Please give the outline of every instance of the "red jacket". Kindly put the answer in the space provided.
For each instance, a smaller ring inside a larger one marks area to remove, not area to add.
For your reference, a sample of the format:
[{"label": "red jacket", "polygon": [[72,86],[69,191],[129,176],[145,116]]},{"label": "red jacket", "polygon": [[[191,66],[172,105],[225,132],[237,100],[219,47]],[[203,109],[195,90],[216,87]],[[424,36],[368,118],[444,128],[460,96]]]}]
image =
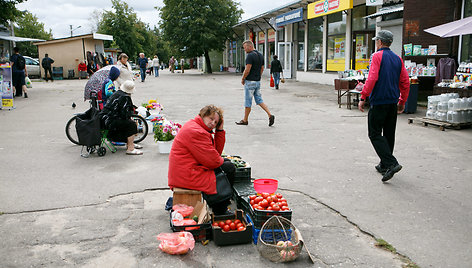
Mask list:
[{"label": "red jacket", "polygon": [[178,133],[173,142],[172,148],[169,157],[168,185],[172,189],[176,187],[201,191],[210,194],[216,194],[216,179],[214,170],[223,164],[224,160],[221,156],[225,142],[225,131],[218,131],[214,133],[205,125],[201,117],[198,114],[195,118],[187,122]]}]

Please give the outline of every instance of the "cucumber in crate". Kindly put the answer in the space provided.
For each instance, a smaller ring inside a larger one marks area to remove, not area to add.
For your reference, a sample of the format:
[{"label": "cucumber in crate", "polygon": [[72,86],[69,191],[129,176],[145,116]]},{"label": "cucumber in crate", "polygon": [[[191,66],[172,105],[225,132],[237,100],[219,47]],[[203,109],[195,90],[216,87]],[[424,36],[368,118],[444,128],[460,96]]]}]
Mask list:
[{"label": "cucumber in crate", "polygon": [[251,167],[249,163],[243,160],[240,156],[234,155],[224,155],[223,153],[222,157],[231,160],[231,162],[235,165],[236,169],[235,176],[235,182],[244,181],[250,181],[251,179]]}]

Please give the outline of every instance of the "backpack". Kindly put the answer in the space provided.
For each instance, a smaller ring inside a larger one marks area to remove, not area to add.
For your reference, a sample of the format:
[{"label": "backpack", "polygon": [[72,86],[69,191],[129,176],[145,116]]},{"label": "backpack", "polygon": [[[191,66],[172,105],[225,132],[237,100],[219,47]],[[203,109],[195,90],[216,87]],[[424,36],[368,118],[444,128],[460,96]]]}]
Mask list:
[{"label": "backpack", "polygon": [[17,57],[16,66],[17,64],[16,69],[19,70],[24,70],[26,65],[25,60],[23,56],[20,55]]}]

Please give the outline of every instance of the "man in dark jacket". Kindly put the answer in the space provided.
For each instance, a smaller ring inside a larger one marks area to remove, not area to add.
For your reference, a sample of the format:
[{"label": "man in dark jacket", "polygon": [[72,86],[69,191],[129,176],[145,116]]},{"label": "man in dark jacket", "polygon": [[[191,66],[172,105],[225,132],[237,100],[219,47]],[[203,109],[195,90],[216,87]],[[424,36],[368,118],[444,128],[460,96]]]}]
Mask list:
[{"label": "man in dark jacket", "polygon": [[148,63],[148,59],[145,57],[144,53],[140,53],[140,58],[138,60],[138,64],[140,69],[141,81],[142,82],[144,82],[146,77],[146,71]]},{"label": "man in dark jacket", "polygon": [[45,74],[45,79],[47,83],[48,81],[48,72],[49,72],[51,79],[49,80],[53,81],[52,69],[52,65],[54,62],[54,60],[48,57],[48,54],[46,53],[44,58],[42,60],[42,66],[44,70]]},{"label": "man in dark jacket", "polygon": [[277,55],[275,55],[273,56],[273,60],[271,63],[270,72],[273,77],[275,86],[275,89],[279,89],[279,86],[281,74],[283,71],[282,67]]},{"label": "man in dark jacket", "polygon": [[393,155],[397,114],[403,112],[409,93],[409,77],[401,58],[393,52],[389,48],[393,40],[393,34],[389,31],[383,30],[378,32],[374,39],[378,50],[372,55],[371,60],[369,74],[364,87],[361,93],[361,98],[358,106],[360,111],[364,111],[363,107],[368,97],[371,105],[368,114],[368,134],[374,148],[380,159],[380,163],[375,167],[379,173],[383,175],[382,182],[390,180],[394,174],[400,171],[402,167]]}]

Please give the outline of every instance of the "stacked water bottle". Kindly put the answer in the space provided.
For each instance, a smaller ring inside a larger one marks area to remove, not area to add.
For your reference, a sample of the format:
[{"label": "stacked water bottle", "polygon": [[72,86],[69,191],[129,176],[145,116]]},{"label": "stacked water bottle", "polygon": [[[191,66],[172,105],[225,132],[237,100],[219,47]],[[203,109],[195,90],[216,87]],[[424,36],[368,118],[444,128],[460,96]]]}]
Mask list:
[{"label": "stacked water bottle", "polygon": [[429,96],[428,99],[428,109],[426,115],[427,118],[435,119],[441,121],[452,123],[468,123],[472,122],[472,97],[468,98],[459,98],[458,93],[443,93],[445,94]]}]

